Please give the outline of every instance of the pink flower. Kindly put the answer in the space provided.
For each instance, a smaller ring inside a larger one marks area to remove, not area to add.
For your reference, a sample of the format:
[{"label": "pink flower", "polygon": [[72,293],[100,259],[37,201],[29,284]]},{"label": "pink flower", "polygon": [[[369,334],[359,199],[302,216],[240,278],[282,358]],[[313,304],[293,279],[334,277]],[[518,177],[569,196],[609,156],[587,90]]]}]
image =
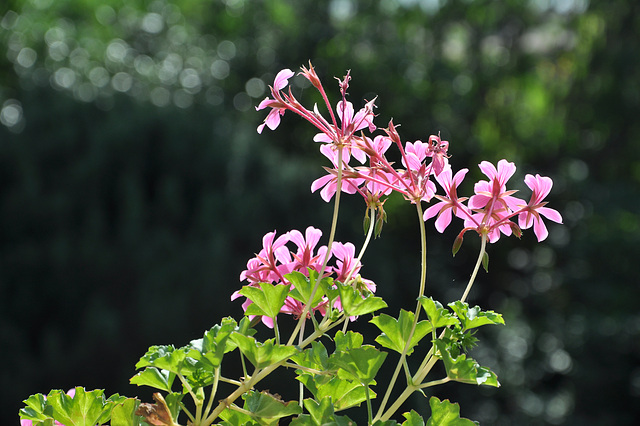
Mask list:
[{"label": "pink flower", "polygon": [[343,244],[335,241],[332,247],[332,254],[337,258],[336,263],[337,266],[332,269],[337,275],[336,280],[343,283],[350,277],[358,273],[362,265],[360,263],[355,257],[355,246],[351,243]]},{"label": "pink flower", "polygon": [[548,231],[542,219],[541,215],[557,223],[562,223],[562,217],[558,211],[550,208],[544,207],[547,203],[542,200],[550,193],[553,183],[552,179],[548,177],[543,177],[538,174],[534,177],[532,174],[527,174],[524,180],[526,184],[533,192],[529,202],[518,215],[518,221],[519,225],[523,230],[533,226],[534,232],[537,237],[538,241],[542,241],[548,237]]},{"label": "pink flower", "polygon": [[[352,103],[348,101],[342,100],[337,103],[336,112],[340,122],[340,127],[327,124],[327,130],[314,136],[314,141],[331,144],[332,149],[344,149],[343,154],[344,163],[348,164],[350,155],[353,155],[360,163],[364,163],[366,159],[366,155],[360,148],[357,142],[358,138],[354,136],[356,132],[367,127],[371,133],[377,129],[373,123],[373,104],[369,103],[354,115],[354,109]],[[326,152],[321,150],[325,156],[328,156]]]},{"label": "pink flower", "polygon": [[498,168],[486,161],[481,162],[479,166],[481,170],[491,181],[478,181],[474,186],[475,194],[469,199],[468,207],[478,213],[465,220],[465,227],[475,227],[480,232],[487,232],[490,243],[498,240],[501,232],[508,236],[512,234],[512,224],[509,220],[524,202],[517,198],[512,196],[516,191],[506,189],[506,183],[515,172],[516,165],[503,159],[498,162]]},{"label": "pink flower", "polygon": [[297,230],[293,230],[289,232],[290,237],[290,241],[296,245],[298,250],[293,256],[294,260],[294,265],[293,269],[301,272],[307,276],[307,268],[311,268],[315,270],[319,271],[323,263],[327,248],[323,246],[319,248],[317,253],[314,255],[314,250],[320,239],[322,233],[319,229],[309,226],[305,231],[304,237],[301,232]]},{"label": "pink flower", "polygon": [[449,142],[447,141],[442,141],[439,135],[431,135],[429,139],[429,143],[428,156],[432,158],[432,165],[433,173],[437,176],[441,173],[448,164],[448,157],[447,153]]},{"label": "pink flower", "polygon": [[435,178],[445,191],[446,197],[435,195],[435,197],[441,201],[428,208],[424,213],[423,217],[425,221],[437,215],[439,215],[435,222],[435,226],[438,232],[442,233],[450,223],[452,218],[452,213],[462,219],[467,219],[470,215],[467,208],[462,204],[467,198],[458,198],[457,193],[457,188],[461,183],[468,171],[466,168],[459,170],[453,178],[451,168],[447,167]]},{"label": "pink flower", "polygon": [[258,133],[262,133],[265,125],[272,130],[276,129],[280,123],[282,114],[283,116],[287,108],[287,106],[280,97],[279,92],[287,86],[289,79],[295,74],[289,69],[283,69],[275,76],[274,84],[271,88],[272,95],[274,96],[274,99],[266,98],[256,107],[256,110],[261,110],[265,108],[272,108],[265,120],[257,129]]},{"label": "pink flower", "polygon": [[[309,268],[319,273],[324,262],[328,247],[322,246],[315,251],[323,232],[315,228],[309,226],[303,235],[299,230],[292,230],[277,238],[275,231],[266,234],[263,239],[263,248],[258,255],[247,262],[247,270],[243,271],[240,277],[242,281],[248,281],[248,285],[257,287],[260,283],[281,284],[293,285],[286,280],[285,275],[295,270],[309,277]],[[328,265],[322,276],[338,275],[335,279],[345,280],[354,268],[353,274],[357,273],[362,265],[354,259],[355,247],[350,243],[334,242],[332,253],[337,258],[335,267]],[[305,306],[302,302],[288,296],[280,312],[298,317],[304,312]],[[311,308],[312,312],[318,311],[325,314],[327,301],[326,298]],[[260,318],[264,324],[272,329],[274,325],[273,318],[264,317]],[[370,292],[375,292],[375,283],[362,279]],[[246,298],[241,306],[245,311],[252,301]],[[231,301],[244,296],[237,291],[231,297]],[[295,253],[290,250],[287,243],[291,243],[297,247]]]},{"label": "pink flower", "polygon": [[411,170],[418,171],[423,165],[422,163],[427,156],[429,145],[418,140],[413,143],[407,142],[405,146],[405,155],[402,159],[402,163],[406,168]]},{"label": "pink flower", "polygon": [[[328,203],[338,190],[338,171],[335,169],[330,169],[326,168],[327,174],[318,178],[311,183],[311,192],[315,192],[319,189],[322,188],[319,195]],[[343,172],[342,177],[341,188],[342,192],[346,192],[348,194],[354,194],[358,192],[358,188],[364,181],[364,179],[350,176]]]},{"label": "pink flower", "polygon": [[488,161],[484,161],[479,164],[479,167],[484,174],[489,177],[490,181],[479,181],[474,187],[474,191],[476,195],[472,196],[469,201],[469,208],[474,209],[485,208],[491,201],[505,204],[517,210],[519,202],[522,201],[510,196],[516,191],[506,191],[506,183],[515,172],[516,168],[515,164],[503,159],[498,162],[498,169]]}]

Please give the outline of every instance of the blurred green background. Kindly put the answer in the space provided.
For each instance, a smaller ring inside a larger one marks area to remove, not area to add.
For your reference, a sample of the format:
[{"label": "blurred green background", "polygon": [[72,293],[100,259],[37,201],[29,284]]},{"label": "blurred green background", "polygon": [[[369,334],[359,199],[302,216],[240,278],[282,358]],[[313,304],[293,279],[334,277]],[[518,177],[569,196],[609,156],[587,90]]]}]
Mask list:
[{"label": "blurred green background", "polygon": [[[539,244],[530,230],[520,240],[504,238],[490,248],[490,274],[481,274],[470,301],[503,313],[508,325],[483,332],[473,356],[496,371],[503,386],[497,390],[450,383],[435,390],[437,395],[461,403],[462,415],[488,425],[631,425],[640,423],[640,290],[634,268],[640,258],[640,85],[639,6],[632,0],[381,0],[273,0],[3,0],[0,10],[0,424],[17,424],[17,411],[30,394],[78,385],[147,398],[150,392],[128,385],[136,362],[151,344],[187,344],[226,315],[241,316],[240,304],[228,301],[248,258],[260,249],[263,233],[315,226],[328,233],[331,207],[308,190],[326,162],[312,141],[313,128],[288,113],[278,131],[258,135],[255,130],[266,114],[254,110],[279,70],[313,62],[335,103],[338,99],[334,77],[352,71],[351,100],[358,106],[377,95],[379,127],[393,118],[405,140],[425,139],[438,131],[449,141],[452,167],[472,169],[461,191],[470,194],[479,161],[506,158],[519,166],[511,185],[520,190],[525,173],[539,173],[555,179],[549,202],[564,215],[564,226],[550,225],[550,238]],[[413,209],[394,197],[388,202],[389,222],[364,259],[363,275],[375,281],[394,315],[402,306],[412,310],[419,270],[417,229]],[[479,245],[470,235],[454,260],[449,252],[458,227],[440,236],[429,223],[429,292],[445,304],[460,297]],[[362,243],[362,201],[346,198],[337,240]],[[316,96],[299,77],[292,80],[294,94],[310,105]],[[427,400],[417,396],[410,402],[428,416]]]}]

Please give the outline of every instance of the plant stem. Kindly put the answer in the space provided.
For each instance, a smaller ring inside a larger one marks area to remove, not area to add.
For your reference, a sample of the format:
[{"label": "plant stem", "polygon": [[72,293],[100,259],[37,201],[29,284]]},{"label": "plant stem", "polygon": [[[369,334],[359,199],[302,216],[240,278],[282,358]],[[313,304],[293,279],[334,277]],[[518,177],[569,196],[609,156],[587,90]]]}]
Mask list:
[{"label": "plant stem", "polygon": [[[220,401],[217,407],[212,411],[210,415],[203,420],[202,424],[207,425],[211,424],[225,408],[229,407],[236,399],[249,390],[279,367],[286,363],[289,359],[285,359],[277,363],[268,366],[260,370],[256,369],[252,375],[245,381],[233,392],[226,398]],[[302,341],[299,346],[302,349],[321,336],[332,328],[340,324],[340,320],[335,323],[329,324],[325,327],[321,327],[313,332],[310,336]]]},{"label": "plant stem", "polygon": [[221,368],[220,366],[215,369],[214,374],[214,378],[211,391],[208,402],[203,414],[203,417],[207,417],[210,413],[217,390],[220,379],[220,372]]},{"label": "plant stem", "polygon": [[465,301],[469,293],[474,282],[482,262],[483,257],[485,254],[486,250],[487,234],[483,232],[481,240],[481,247],[478,258],[471,276],[463,295],[460,300],[461,302]]},{"label": "plant stem", "polygon": [[[371,240],[371,236],[372,236],[375,225],[374,214],[375,216],[375,209],[371,207],[371,214],[372,216],[365,240],[361,249],[356,259],[352,268],[346,278],[345,283],[350,280],[359,264],[361,264],[361,260]],[[342,329],[343,333],[346,333],[350,321],[345,321]]]},{"label": "plant stem", "polygon": [[[434,349],[433,347],[426,356],[422,364],[416,373],[412,378],[412,385],[408,386],[389,409],[382,415],[378,412],[376,419],[387,420],[415,390],[437,384],[440,384],[438,380],[421,385],[422,381],[432,369],[438,359],[434,355]],[[480,253],[469,281],[461,299],[461,303],[465,301],[476,278],[486,249],[487,235],[482,234]],[[439,337],[442,338],[444,330]]]},{"label": "plant stem", "polygon": [[[420,301],[418,300],[413,323],[405,346],[395,369],[380,406],[375,418],[379,418],[383,412],[390,396],[401,369],[405,362],[406,356],[417,325],[420,309]],[[423,296],[426,284],[426,263],[427,259],[426,232],[423,217],[423,213],[420,201],[417,201],[416,205],[419,222],[420,233],[421,237],[421,272],[418,299]]]},{"label": "plant stem", "polygon": [[306,318],[311,308],[310,304],[313,300],[331,255],[332,247],[337,227],[337,222],[339,210],[342,181],[342,146],[338,146],[338,169],[336,185],[337,186],[336,190],[331,228],[328,244],[323,263],[311,293],[308,301],[305,306],[298,322],[287,344],[288,345],[292,345],[298,332],[302,329],[302,322],[306,321]]},{"label": "plant stem", "polygon": [[368,385],[365,385],[366,399],[367,406],[368,420],[368,425],[372,425],[373,423],[373,418],[371,402],[370,395],[370,390]]},{"label": "plant stem", "polygon": [[431,381],[426,383],[419,386],[419,389],[423,389],[429,387],[438,385],[446,383],[450,381],[451,379],[448,377],[447,377],[440,379]]},{"label": "plant stem", "polygon": [[[304,385],[301,381],[299,384],[299,403],[300,407],[305,407],[303,406],[304,390]],[[298,342],[299,346],[302,343],[304,335],[304,331],[306,323],[307,322],[303,322],[301,326],[300,332],[298,338]]]},{"label": "plant stem", "polygon": [[278,326],[277,317],[274,317],[273,320],[275,337],[275,341],[276,345],[279,345],[280,343],[280,335]]}]

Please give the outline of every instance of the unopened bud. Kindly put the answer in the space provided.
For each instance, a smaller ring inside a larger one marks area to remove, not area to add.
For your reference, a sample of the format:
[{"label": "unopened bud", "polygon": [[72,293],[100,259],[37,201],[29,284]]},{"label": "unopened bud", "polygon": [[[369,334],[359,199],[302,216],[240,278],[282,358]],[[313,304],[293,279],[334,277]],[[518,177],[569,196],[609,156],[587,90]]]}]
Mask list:
[{"label": "unopened bud", "polygon": [[515,223],[511,221],[508,222],[508,223],[514,235],[519,239],[520,239],[522,235],[522,231],[520,227]]},{"label": "unopened bud", "polygon": [[463,242],[463,237],[466,230],[462,230],[458,235],[454,241],[452,249],[452,253],[454,257],[456,257],[455,256],[459,250]]}]

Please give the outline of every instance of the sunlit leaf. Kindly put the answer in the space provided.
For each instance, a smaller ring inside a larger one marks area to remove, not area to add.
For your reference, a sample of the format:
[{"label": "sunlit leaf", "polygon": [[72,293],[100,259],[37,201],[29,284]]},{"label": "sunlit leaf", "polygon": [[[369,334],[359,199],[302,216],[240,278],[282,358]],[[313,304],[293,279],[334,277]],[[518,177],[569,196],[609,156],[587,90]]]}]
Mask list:
[{"label": "sunlit leaf", "polygon": [[359,333],[351,331],[345,332],[339,331],[334,335],[335,346],[335,352],[347,351],[353,348],[357,348],[362,346],[363,342],[363,335]]},{"label": "sunlit leaf", "polygon": [[423,296],[419,298],[420,303],[434,328],[438,328],[458,324],[459,322],[447,309],[443,307],[441,303],[430,298]]},{"label": "sunlit leaf", "polygon": [[172,345],[161,345],[159,346],[151,346],[145,355],[140,359],[136,365],[136,369],[151,366],[161,369],[167,370],[177,374],[181,372],[185,359],[190,348],[183,348],[177,349]]},{"label": "sunlit leaf", "polygon": [[252,417],[247,414],[228,408],[220,412],[220,416],[224,421],[220,424],[223,426],[248,426],[259,425],[259,423],[253,421]]},{"label": "sunlit leaf", "polygon": [[435,343],[437,350],[437,356],[443,360],[448,377],[452,380],[464,383],[480,385],[485,385],[499,387],[500,385],[495,374],[488,368],[480,366],[477,361],[471,358],[467,358],[465,353],[457,356],[453,356],[448,345],[443,340],[437,340]]},{"label": "sunlit leaf", "polygon": [[322,343],[318,341],[312,342],[310,349],[308,348],[301,352],[292,356],[291,360],[300,366],[310,368],[317,370],[323,371],[328,369],[328,361],[329,357],[326,349]]},{"label": "sunlit leaf", "polygon": [[205,366],[212,370],[218,367],[225,353],[235,349],[236,345],[229,339],[230,334],[238,329],[238,325],[233,318],[229,317],[223,319],[220,325],[216,325],[209,330],[204,334],[203,338],[191,341],[190,346],[191,349],[187,355],[193,358],[200,362]]},{"label": "sunlit leaf", "polygon": [[87,392],[81,387],[76,387],[74,396],[72,397],[60,390],[55,390],[50,392],[47,398],[47,404],[51,406],[53,410],[53,417],[58,421],[66,425],[81,426],[95,426],[102,415],[105,405],[104,390],[95,390]]},{"label": "sunlit leaf", "polygon": [[286,298],[289,292],[289,286],[282,284],[275,285],[268,283],[259,283],[260,288],[249,286],[244,286],[239,293],[251,300],[253,303],[248,306],[244,315],[262,315],[271,318],[275,318],[279,313],[284,304]]},{"label": "sunlit leaf", "polygon": [[274,420],[302,413],[302,409],[296,401],[282,401],[279,396],[264,392],[251,391],[243,395],[243,399],[245,400],[244,409],[252,413],[254,417],[262,419]]},{"label": "sunlit leaf", "polygon": [[341,305],[344,311],[347,316],[358,316],[373,312],[387,307],[387,305],[382,298],[368,294],[364,296],[350,285],[337,282],[337,287],[339,292]]},{"label": "sunlit leaf", "polygon": [[347,372],[356,380],[365,385],[369,385],[373,382],[378,371],[382,365],[388,353],[380,351],[372,346],[363,346],[351,349],[345,352],[336,352],[330,358],[330,362],[341,368],[338,373],[341,377],[342,372]]},{"label": "sunlit leaf", "polygon": [[172,373],[166,370],[161,370],[155,367],[148,367],[137,374],[130,379],[130,383],[140,386],[148,386],[168,392],[171,392],[171,387],[176,376],[175,373]]},{"label": "sunlit leaf", "polygon": [[[336,411],[342,410],[359,405],[366,400],[366,389],[362,384],[356,381],[342,379],[337,376],[303,374],[297,377],[314,396],[316,400],[321,400],[325,398],[331,398]],[[370,390],[370,397],[374,399],[375,393]]]},{"label": "sunlit leaf", "polygon": [[230,337],[238,346],[240,350],[256,368],[263,368],[268,366],[285,360],[298,352],[297,348],[292,346],[280,345],[275,344],[273,339],[269,339],[263,343],[257,342],[255,338],[234,332]]},{"label": "sunlit leaf", "polygon": [[412,410],[411,411],[403,414],[406,420],[402,423],[402,426],[425,426],[425,424],[424,420],[416,411]]},{"label": "sunlit leaf", "polygon": [[455,301],[448,305],[457,315],[461,323],[463,331],[489,324],[504,324],[504,320],[501,314],[496,313],[493,311],[482,311],[480,307],[476,306],[471,309],[468,304],[460,301]]},{"label": "sunlit leaf", "polygon": [[[412,312],[401,310],[397,320],[389,315],[383,314],[375,317],[370,321],[378,327],[383,333],[375,339],[381,346],[391,349],[397,352],[402,353],[407,344],[415,316]],[[431,332],[432,326],[429,321],[420,321],[417,324],[407,351],[407,356],[413,352],[413,348],[417,345],[422,338]]]},{"label": "sunlit leaf", "polygon": [[460,415],[460,409],[459,404],[450,403],[448,400],[441,401],[436,397],[431,397],[429,402],[431,409],[431,418],[427,421],[426,426],[474,426],[477,424],[469,419],[461,418]]},{"label": "sunlit leaf", "polygon": [[[22,408],[19,413],[21,419],[31,420],[36,424],[42,424],[46,426],[53,425],[53,413],[50,406],[47,406],[46,399],[43,394],[37,394],[29,396],[29,398],[23,401],[27,407]],[[41,423],[35,423],[37,422],[43,422]]]},{"label": "sunlit leaf", "polygon": [[131,398],[126,398],[124,401],[114,404],[111,413],[111,426],[139,426],[143,424],[140,416],[135,415],[135,411],[139,404],[138,400]]},{"label": "sunlit leaf", "polygon": [[[294,289],[291,290],[289,295],[293,298],[305,304],[307,304],[311,296],[316,280],[311,274],[309,279],[303,274],[297,271],[285,275],[285,277],[290,283],[294,285]],[[324,296],[323,287],[319,285],[313,296],[313,300],[310,305],[314,307],[319,304]],[[315,275],[317,278],[317,273]]]}]

